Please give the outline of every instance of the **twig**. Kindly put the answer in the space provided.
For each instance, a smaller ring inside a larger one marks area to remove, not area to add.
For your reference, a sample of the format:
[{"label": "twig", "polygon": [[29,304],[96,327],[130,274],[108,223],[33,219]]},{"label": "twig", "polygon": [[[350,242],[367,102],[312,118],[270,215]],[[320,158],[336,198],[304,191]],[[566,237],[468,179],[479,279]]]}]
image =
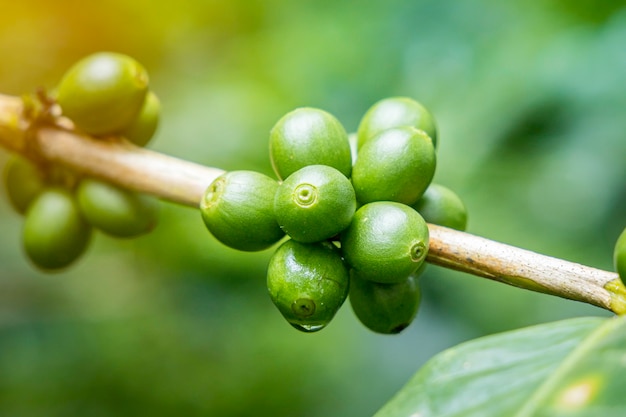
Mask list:
[{"label": "twig", "polygon": [[544,255],[473,235],[429,224],[430,238],[430,247],[427,259],[430,263],[487,278],[522,288],[588,303],[610,310],[618,314],[626,313],[626,293],[617,273],[602,270]]},{"label": "twig", "polygon": [[[25,144],[29,123],[22,115],[22,102],[19,98],[0,95],[0,145],[11,151],[65,165],[75,170],[136,191],[147,193],[172,202],[197,208],[204,191],[223,171],[137,147],[120,138],[102,140],[79,134],[61,126],[44,126],[37,129],[28,139],[37,141],[34,146]],[[427,259],[430,263],[476,275],[526,289],[592,304],[619,314],[626,313],[626,291],[617,274],[543,255],[466,233],[430,224],[430,249]],[[29,155],[34,148],[39,155]]]}]

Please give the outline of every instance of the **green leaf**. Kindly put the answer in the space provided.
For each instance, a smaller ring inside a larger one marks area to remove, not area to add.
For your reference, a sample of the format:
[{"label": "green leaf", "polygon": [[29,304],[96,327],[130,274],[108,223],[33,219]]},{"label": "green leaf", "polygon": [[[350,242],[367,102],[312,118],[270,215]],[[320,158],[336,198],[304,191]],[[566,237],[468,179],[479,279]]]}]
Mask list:
[{"label": "green leaf", "polygon": [[616,318],[580,318],[546,324],[486,337],[467,342],[439,354],[431,359],[374,417],[472,417],[496,417],[619,416],[626,416],[626,317]]}]

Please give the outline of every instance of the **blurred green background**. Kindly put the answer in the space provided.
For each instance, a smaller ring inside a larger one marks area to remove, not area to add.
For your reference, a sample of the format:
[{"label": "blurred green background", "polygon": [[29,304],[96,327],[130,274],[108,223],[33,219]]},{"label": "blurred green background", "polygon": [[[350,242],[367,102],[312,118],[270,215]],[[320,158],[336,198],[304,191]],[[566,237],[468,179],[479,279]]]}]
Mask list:
[{"label": "blurred green background", "polygon": [[[470,209],[469,231],[492,239],[604,269],[611,269],[613,244],[626,224],[626,2],[470,0],[462,2],[428,0],[318,1],[253,0],[105,1],[100,2],[24,0],[4,3],[0,15],[0,93],[16,95],[55,85],[67,67],[86,54],[107,49],[130,54],[143,63],[151,74],[151,85],[163,101],[162,126],[151,148],[203,164],[228,169],[254,169],[271,174],[267,146],[269,129],[283,114],[298,106],[317,106],[335,114],[353,132],[362,114],[372,103],[387,96],[406,95],[423,102],[436,116],[441,133],[436,181],[455,189]],[[21,218],[0,197],[0,417],[115,416],[365,416],[373,414],[428,359],[445,348],[478,336],[562,318],[609,314],[597,308],[516,289],[431,266],[422,279],[423,303],[415,323],[399,336],[377,336],[358,323],[347,303],[328,328],[316,334],[301,334],[288,325],[271,303],[265,289],[265,269],[271,250],[251,255],[222,247],[207,233],[197,211],[164,203],[161,223],[152,235],[128,242],[97,236],[86,256],[69,271],[48,276],[33,269],[20,251]],[[10,156],[0,150],[0,166]]]}]

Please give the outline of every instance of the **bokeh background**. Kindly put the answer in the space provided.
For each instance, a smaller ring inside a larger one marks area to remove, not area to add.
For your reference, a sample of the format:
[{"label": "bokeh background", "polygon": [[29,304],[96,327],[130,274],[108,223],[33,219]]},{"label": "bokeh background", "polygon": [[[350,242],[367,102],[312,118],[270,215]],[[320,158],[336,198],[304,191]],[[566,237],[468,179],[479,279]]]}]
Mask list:
[{"label": "bokeh background", "polygon": [[[254,169],[271,174],[267,149],[268,130],[282,115],[298,106],[317,106],[335,114],[351,132],[369,105],[386,96],[405,95],[423,102],[434,113],[441,131],[436,181],[457,191],[470,211],[469,231],[492,239],[604,269],[611,269],[613,244],[626,223],[626,2],[579,0],[518,1],[472,0],[461,2],[433,0],[314,1],[258,0],[100,1],[24,0],[3,3],[0,15],[0,93],[16,95],[54,86],[68,66],[83,56],[103,49],[130,54],[143,63],[151,74],[151,85],[163,101],[162,124],[151,148],[193,161],[226,169]],[[222,247],[207,233],[197,210],[163,203],[161,223],[151,235],[127,242],[97,235],[87,255],[66,272],[46,276],[31,267],[20,251],[21,220],[0,194],[0,417],[112,416],[368,416],[382,406],[429,357],[460,342],[491,333],[571,317],[609,314],[594,307],[516,289],[431,266],[422,278],[423,302],[416,321],[399,336],[377,336],[358,323],[347,303],[327,328],[316,334],[301,334],[289,326],[270,302],[265,285],[265,269],[271,250],[249,255]],[[0,166],[10,155],[0,150]]]}]

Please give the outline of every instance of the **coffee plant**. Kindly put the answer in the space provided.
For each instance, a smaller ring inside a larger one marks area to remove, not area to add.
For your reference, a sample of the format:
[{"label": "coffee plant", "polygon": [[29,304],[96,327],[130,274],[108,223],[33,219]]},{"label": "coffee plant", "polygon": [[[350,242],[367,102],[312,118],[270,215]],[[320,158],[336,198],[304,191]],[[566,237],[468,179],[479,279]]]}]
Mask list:
[{"label": "coffee plant", "polygon": [[0,144],[14,155],[4,169],[4,187],[11,206],[23,217],[22,240],[23,252],[35,268],[50,272],[64,270],[85,253],[95,231],[117,238],[131,238],[149,233],[157,225],[160,199],[198,209],[199,223],[221,243],[235,250],[250,252],[274,248],[267,267],[267,294],[289,326],[308,333],[320,331],[330,325],[337,311],[348,303],[359,321],[374,333],[396,334],[405,330],[417,316],[421,299],[420,278],[428,263],[454,269],[526,289],[591,304],[616,313],[614,318],[580,318],[536,326],[466,342],[432,358],[375,416],[620,416],[626,414],[623,386],[626,382],[626,323],[621,316],[626,310],[626,228],[615,243],[613,273],[534,253],[467,233],[468,214],[464,202],[454,190],[433,181],[437,162],[437,148],[441,140],[433,114],[421,103],[409,97],[388,97],[370,105],[354,134],[349,134],[337,117],[322,109],[301,106],[280,118],[268,134],[268,149],[275,178],[249,169],[225,172],[144,149],[157,129],[161,102],[150,86],[147,70],[130,56],[107,52],[88,56],[71,67],[53,90],[22,97],[0,96]]}]

